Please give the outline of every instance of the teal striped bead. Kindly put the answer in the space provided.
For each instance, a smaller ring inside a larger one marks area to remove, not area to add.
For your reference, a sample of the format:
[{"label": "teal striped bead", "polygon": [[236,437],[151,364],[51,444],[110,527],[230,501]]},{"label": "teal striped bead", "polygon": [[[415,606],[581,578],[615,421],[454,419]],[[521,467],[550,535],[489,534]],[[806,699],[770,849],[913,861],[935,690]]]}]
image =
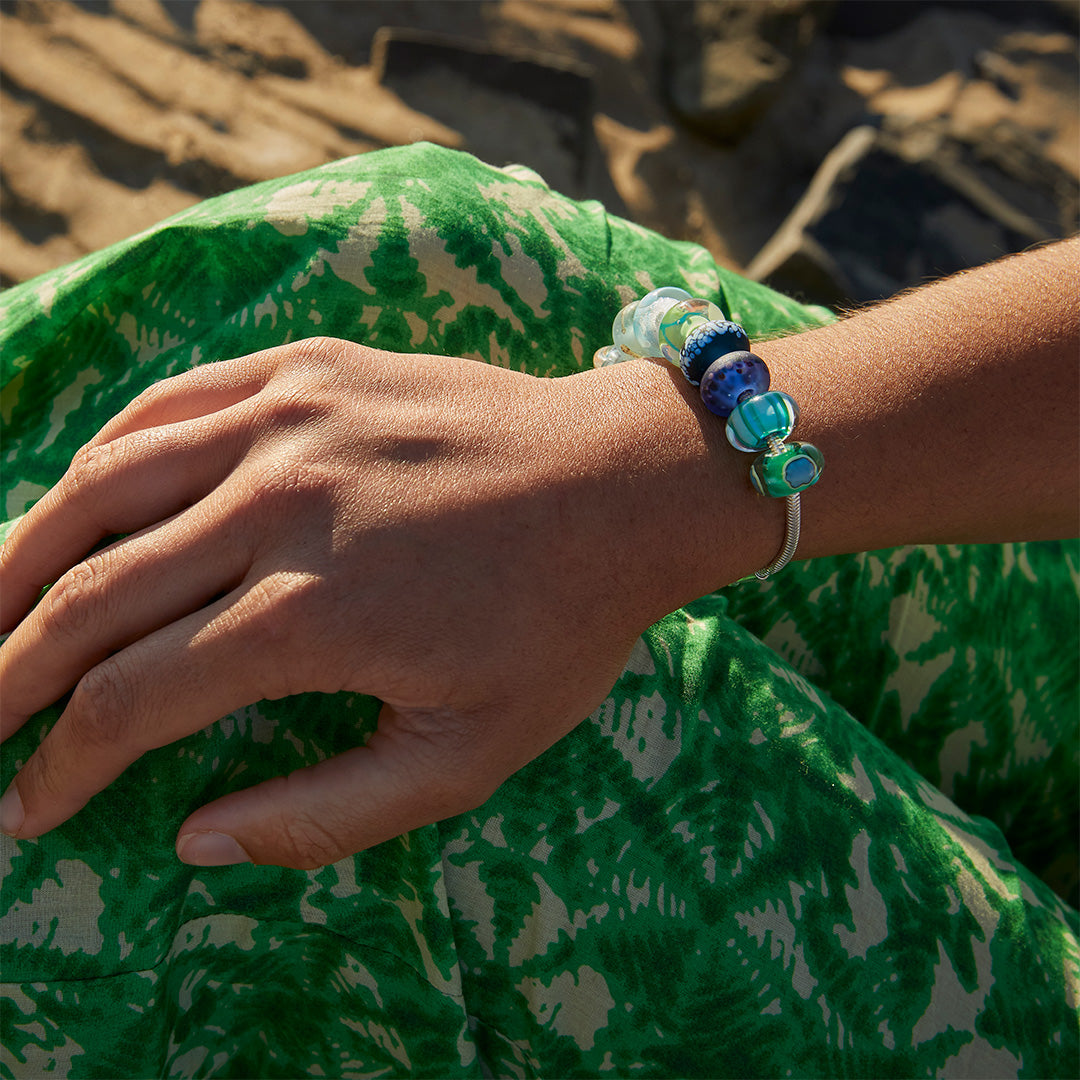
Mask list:
[{"label": "teal striped bead", "polygon": [[666,360],[677,367],[682,367],[681,351],[689,334],[695,329],[710,321],[726,319],[724,313],[716,304],[702,298],[690,298],[678,302],[668,309],[660,323],[658,334],[661,353]]},{"label": "teal striped bead", "polygon": [[791,434],[797,423],[799,412],[796,402],[788,395],[779,391],[768,391],[739,403],[727,419],[726,434],[729,442],[739,451],[752,452],[765,449],[769,444],[769,437],[774,436],[782,440]]},{"label": "teal striped bead", "polygon": [[797,494],[817,482],[824,467],[823,455],[812,444],[795,442],[790,444],[785,444],[776,452],[767,451],[755,459],[751,466],[751,480],[758,493],[774,497],[785,497]]}]

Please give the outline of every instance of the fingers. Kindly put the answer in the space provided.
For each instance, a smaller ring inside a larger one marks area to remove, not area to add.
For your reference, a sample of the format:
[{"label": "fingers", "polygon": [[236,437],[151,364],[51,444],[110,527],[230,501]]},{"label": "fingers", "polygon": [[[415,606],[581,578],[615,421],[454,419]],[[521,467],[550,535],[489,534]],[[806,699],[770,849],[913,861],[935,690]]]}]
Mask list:
[{"label": "fingers", "polygon": [[201,365],[151,386],[132,401],[127,407],[105,424],[89,445],[106,443],[134,431],[177,424],[221,411],[257,393],[266,383],[276,367],[270,352],[265,352],[230,360]]},{"label": "fingers", "polygon": [[228,474],[242,450],[238,427],[217,417],[204,417],[191,422],[133,432],[105,443],[92,443],[79,452],[65,476],[19,522],[0,550],[0,629],[10,630],[32,605],[42,589],[79,560],[103,538],[116,533],[128,533],[147,527],[175,514],[202,498]]},{"label": "fingers", "polygon": [[36,837],[68,819],[143,753],[197,731],[235,709],[265,697],[280,697],[293,691],[286,660],[294,652],[291,630],[303,621],[291,617],[290,604],[271,601],[273,594],[298,591],[285,581],[264,580],[242,587],[224,598],[141,639],[93,667],[80,679],[64,712],[5,793],[0,829],[20,837]]},{"label": "fingers", "polygon": [[230,449],[235,453],[235,437],[229,439],[229,424],[219,415],[259,392],[273,375],[276,361],[272,352],[201,366],[147,389],[109,423],[78,453],[62,479],[19,522],[0,549],[0,633],[11,629],[33,603],[41,589],[108,535],[135,531],[167,517],[204,495],[228,469]]},{"label": "fingers", "polygon": [[322,866],[416,828],[473,810],[487,800],[507,777],[545,750],[604,700],[632,648],[611,643],[608,652],[598,651],[593,664],[563,671],[564,678],[552,685],[546,679],[542,696],[529,688],[527,680],[515,687],[516,697],[462,711],[451,709],[396,709],[384,703],[376,732],[366,745],[317,764],[228,795],[196,810],[179,828],[176,848],[179,859],[190,864],[212,866],[247,861],[307,869]]},{"label": "fingers", "polygon": [[211,598],[234,589],[250,568],[252,549],[235,532],[227,543],[206,539],[204,521],[214,513],[201,505],[97,553],[67,572],[18,626],[0,651],[0,684],[5,688],[0,707],[0,738],[7,738],[33,714],[64,695],[91,668],[135,641],[203,607]]},{"label": "fingers", "polygon": [[400,713],[384,705],[377,730],[366,746],[351,750],[317,764],[218,799],[194,812],[179,829],[176,852],[183,861],[202,866],[248,861],[308,869],[327,864],[421,826],[462,813],[485,802],[508,772],[486,765],[475,735],[485,726],[481,717],[461,718],[441,709],[437,715]]}]

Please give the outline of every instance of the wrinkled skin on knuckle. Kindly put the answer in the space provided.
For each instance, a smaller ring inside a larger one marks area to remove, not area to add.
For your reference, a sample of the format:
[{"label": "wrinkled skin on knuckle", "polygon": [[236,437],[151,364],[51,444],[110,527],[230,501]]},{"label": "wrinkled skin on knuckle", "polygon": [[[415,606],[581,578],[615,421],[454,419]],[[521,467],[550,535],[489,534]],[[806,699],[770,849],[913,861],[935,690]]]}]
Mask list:
[{"label": "wrinkled skin on knuckle", "polygon": [[264,453],[245,470],[244,483],[248,503],[252,509],[267,517],[267,528],[280,529],[283,521],[299,520],[309,527],[325,528],[332,524],[334,510],[338,501],[338,480],[330,466],[319,460],[305,448],[290,447],[277,453]]},{"label": "wrinkled skin on knuckle", "polygon": [[90,750],[121,745],[132,741],[131,719],[135,716],[137,695],[128,666],[117,657],[113,657],[90,669],[77,684],[64,716],[65,730],[69,737]]},{"label": "wrinkled skin on knuckle", "polygon": [[309,796],[313,777],[302,769],[295,773],[266,782],[268,793],[274,804],[284,807],[273,816],[271,831],[274,837],[273,862],[301,869],[317,869],[352,853],[343,843],[349,835],[351,823],[346,817],[323,803],[317,803],[317,811],[324,820],[317,820],[313,813],[298,809],[293,798],[293,789],[304,788]]},{"label": "wrinkled skin on knuckle", "polygon": [[242,631],[252,663],[259,665],[259,685],[261,695],[269,699],[278,699],[303,690],[334,692],[344,688],[338,681],[342,676],[341,669],[321,640],[325,635],[323,628],[329,592],[327,583],[318,577],[301,571],[291,572],[282,571],[269,574],[251,584],[241,606],[230,616],[242,624]]},{"label": "wrinkled skin on knuckle", "polygon": [[38,618],[42,632],[53,642],[62,642],[93,626],[94,622],[99,620],[99,597],[103,574],[103,562],[99,557],[78,564],[66,572],[50,589],[40,604]]},{"label": "wrinkled skin on knuckle", "polygon": [[117,419],[122,422],[126,422],[140,413],[153,408],[160,402],[171,394],[173,385],[169,378],[161,381],[153,383],[140,392],[118,415]]},{"label": "wrinkled skin on knuckle", "polygon": [[117,439],[100,443],[89,443],[79,448],[74,455],[64,477],[64,486],[69,498],[91,498],[101,490],[103,484],[118,463],[122,455],[122,445]]},{"label": "wrinkled skin on knuckle", "polygon": [[286,815],[281,818],[279,841],[283,850],[276,854],[275,861],[287,866],[305,870],[317,869],[332,863],[344,856],[339,844],[327,829],[309,818],[297,818]]},{"label": "wrinkled skin on knuckle", "polygon": [[253,407],[255,421],[265,435],[287,436],[296,430],[320,421],[333,410],[335,404],[331,396],[313,385],[310,380],[296,379],[279,379],[262,391]]},{"label": "wrinkled skin on knuckle", "polygon": [[291,344],[283,357],[278,369],[278,374],[286,374],[294,372],[306,372],[317,369],[332,371],[347,361],[350,356],[370,354],[372,350],[347,340],[325,335],[316,335]]},{"label": "wrinkled skin on knuckle", "polygon": [[50,811],[57,806],[66,806],[70,797],[70,783],[68,775],[53,755],[46,750],[41,750],[33,755],[19,773],[18,787],[27,815],[32,816],[39,810]]},{"label": "wrinkled skin on knuckle", "polygon": [[447,708],[418,710],[402,718],[391,738],[404,740],[404,747],[410,766],[407,771],[411,787],[422,794],[430,821],[440,820],[476,809],[489,799],[506,777],[496,762],[488,760],[485,724],[467,713]]},{"label": "wrinkled skin on knuckle", "polygon": [[305,339],[290,348],[270,381],[259,394],[257,411],[263,424],[272,428],[285,429],[328,416],[339,410],[345,397],[357,388],[352,352],[365,356],[368,351],[353,343],[331,338]]}]

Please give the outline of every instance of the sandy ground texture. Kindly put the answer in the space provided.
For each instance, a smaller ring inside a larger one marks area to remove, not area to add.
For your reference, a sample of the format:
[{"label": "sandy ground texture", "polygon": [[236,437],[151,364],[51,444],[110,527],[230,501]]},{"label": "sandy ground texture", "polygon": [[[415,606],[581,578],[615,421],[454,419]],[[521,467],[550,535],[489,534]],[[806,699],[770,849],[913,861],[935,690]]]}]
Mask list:
[{"label": "sandy ground texture", "polygon": [[205,197],[353,153],[421,139],[467,149],[495,163],[523,161],[571,196],[600,198],[613,210],[675,237],[700,241],[730,267],[748,267],[805,192],[820,163],[846,132],[861,123],[898,134],[907,154],[937,154],[943,144],[994,162],[1014,192],[1043,192],[1041,204],[1020,207],[1031,239],[1074,231],[1080,138],[1076,101],[1075,4],[892,4],[759,0],[758,4],[664,0],[182,0],[0,0],[0,283],[12,284],[126,236]]}]

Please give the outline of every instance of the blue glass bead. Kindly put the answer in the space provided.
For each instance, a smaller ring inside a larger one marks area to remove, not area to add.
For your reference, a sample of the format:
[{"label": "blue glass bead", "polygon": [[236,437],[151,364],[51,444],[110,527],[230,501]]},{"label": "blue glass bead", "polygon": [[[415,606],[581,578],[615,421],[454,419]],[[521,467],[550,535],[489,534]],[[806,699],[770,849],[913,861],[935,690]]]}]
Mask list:
[{"label": "blue glass bead", "polygon": [[653,357],[660,357],[659,328],[662,320],[669,309],[677,303],[691,298],[689,293],[678,287],[667,286],[652,290],[639,300],[633,315],[633,332],[636,339],[643,349],[642,355]]},{"label": "blue glass bead", "polygon": [[[681,351],[680,367],[685,377],[694,385],[698,385],[711,364],[724,355],[735,352],[745,352],[749,347],[749,340],[743,328],[737,324],[726,320],[716,320],[697,327],[689,334]],[[755,394],[768,387],[767,381],[762,389],[755,388]]]},{"label": "blue glass bead", "polygon": [[767,448],[769,435],[785,440],[792,432],[798,420],[799,412],[796,402],[787,394],[777,391],[768,391],[763,394],[745,399],[738,404],[727,419],[726,434],[729,441],[739,451],[751,452]]},{"label": "blue glass bead", "polygon": [[762,494],[774,497],[784,497],[796,494],[813,485],[819,479],[824,466],[823,456],[812,444],[795,442],[783,446],[778,453],[766,452],[755,459],[751,466],[751,481],[756,490]]},{"label": "blue glass bead", "polygon": [[677,303],[666,312],[659,326],[659,339],[661,354],[671,364],[681,367],[681,352],[687,338],[694,329],[708,321],[724,321],[724,314],[716,304],[701,298],[690,298]]},{"label": "blue glass bead", "polygon": [[708,367],[701,379],[700,388],[701,398],[709,410],[720,417],[727,417],[741,401],[764,393],[769,388],[770,376],[764,361],[753,353],[745,351],[734,351],[722,356]]}]

